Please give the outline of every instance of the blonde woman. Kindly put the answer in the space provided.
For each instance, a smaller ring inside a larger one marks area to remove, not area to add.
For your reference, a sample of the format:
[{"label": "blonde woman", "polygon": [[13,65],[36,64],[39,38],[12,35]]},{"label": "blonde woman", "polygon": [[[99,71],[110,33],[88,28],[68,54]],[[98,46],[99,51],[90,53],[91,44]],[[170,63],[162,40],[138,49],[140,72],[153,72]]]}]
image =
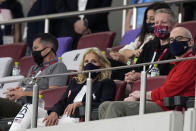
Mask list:
[{"label": "blonde woman", "polygon": [[[43,113],[41,113],[41,109],[39,111],[38,116],[39,118],[43,117],[43,118],[38,120],[38,126],[47,126],[58,125],[63,124],[67,122],[78,122],[79,119],[77,118],[76,109],[81,106],[85,104],[85,95],[87,86],[86,85],[86,81],[88,76],[88,72],[87,74],[80,74],[73,78],[68,87],[65,93],[59,101],[55,104],[53,108],[48,111],[48,116],[45,111],[46,118],[45,116],[45,119]],[[111,78],[110,80],[111,73],[110,69],[106,71],[96,72],[91,73],[92,81],[93,79],[92,86],[92,108],[98,108],[98,107],[102,102],[107,101],[111,101],[114,99],[115,93],[115,84]],[[106,58],[101,52],[101,51],[95,48],[91,48],[84,54],[82,62],[80,66],[80,71],[89,70],[100,69],[110,67],[110,63],[109,62]],[[25,128],[27,128],[30,126],[30,122],[29,125],[26,125]],[[24,127],[24,126],[21,128],[19,129],[24,129]],[[39,114],[42,114],[40,117]]]}]

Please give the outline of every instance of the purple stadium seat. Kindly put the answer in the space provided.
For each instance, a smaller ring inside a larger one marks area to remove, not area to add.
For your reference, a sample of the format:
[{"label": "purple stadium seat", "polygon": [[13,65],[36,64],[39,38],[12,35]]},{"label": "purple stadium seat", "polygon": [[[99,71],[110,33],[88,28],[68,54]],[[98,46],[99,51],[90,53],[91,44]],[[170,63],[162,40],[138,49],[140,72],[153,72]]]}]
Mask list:
[{"label": "purple stadium seat", "polygon": [[136,38],[140,32],[141,28],[138,28],[134,30],[130,30],[125,33],[123,37],[121,42],[119,43],[122,45],[129,44],[131,42],[135,41]]},{"label": "purple stadium seat", "polygon": [[57,58],[62,56],[62,54],[70,50],[70,49],[72,42],[72,37],[59,37],[58,39],[57,37],[58,43],[58,47],[59,45],[57,52],[56,51],[56,56]]}]

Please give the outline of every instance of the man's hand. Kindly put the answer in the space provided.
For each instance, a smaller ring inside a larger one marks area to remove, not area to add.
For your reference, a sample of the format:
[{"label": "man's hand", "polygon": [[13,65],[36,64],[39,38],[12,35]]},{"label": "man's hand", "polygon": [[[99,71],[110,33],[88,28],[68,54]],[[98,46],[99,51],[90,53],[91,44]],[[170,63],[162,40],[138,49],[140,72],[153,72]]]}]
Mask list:
[{"label": "man's hand", "polygon": [[134,70],[125,74],[125,81],[128,83],[132,83],[140,79],[141,74],[137,72],[135,72]]},{"label": "man's hand", "polygon": [[25,96],[25,93],[22,88],[18,87],[10,89],[9,89],[4,93],[8,95],[6,97],[10,100],[17,100],[23,96]]},{"label": "man's hand", "polygon": [[58,116],[56,112],[51,112],[50,115],[44,118],[43,122],[45,122],[45,126],[51,126],[59,124],[58,123]]},{"label": "man's hand", "polygon": [[138,101],[140,98],[140,91],[135,91],[131,93],[130,92],[129,97],[133,97],[137,99]]},{"label": "man's hand", "polygon": [[131,96],[128,97],[123,100],[126,101],[137,101],[137,99],[135,97]]},{"label": "man's hand", "polygon": [[73,115],[74,114],[77,107],[82,106],[82,103],[80,102],[74,102],[76,103],[69,104],[66,108],[64,112],[64,114],[68,115],[66,116],[71,116],[71,113]]},{"label": "man's hand", "polygon": [[74,31],[79,34],[89,33],[88,28],[84,25],[84,21],[83,20],[79,20],[75,22],[74,25]]}]

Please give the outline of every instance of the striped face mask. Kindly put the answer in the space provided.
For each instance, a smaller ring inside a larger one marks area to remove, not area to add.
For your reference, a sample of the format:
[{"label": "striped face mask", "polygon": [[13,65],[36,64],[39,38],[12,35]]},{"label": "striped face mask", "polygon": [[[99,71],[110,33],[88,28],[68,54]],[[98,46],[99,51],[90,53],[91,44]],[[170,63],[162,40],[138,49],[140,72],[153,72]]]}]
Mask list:
[{"label": "striped face mask", "polygon": [[158,25],[154,26],[154,33],[156,37],[162,40],[164,40],[168,38],[169,38],[170,32],[169,34],[168,27],[168,26],[167,26]]}]

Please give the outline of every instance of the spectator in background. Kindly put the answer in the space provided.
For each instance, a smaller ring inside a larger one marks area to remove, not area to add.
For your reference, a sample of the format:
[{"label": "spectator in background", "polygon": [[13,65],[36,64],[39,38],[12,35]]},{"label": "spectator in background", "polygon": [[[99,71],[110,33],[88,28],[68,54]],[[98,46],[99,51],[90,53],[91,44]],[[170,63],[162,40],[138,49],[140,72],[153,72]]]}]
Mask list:
[{"label": "spectator in background", "polygon": [[[88,72],[87,74],[79,74],[71,80],[71,82],[66,90],[66,91],[59,101],[48,111],[48,116],[46,112],[47,111],[41,110],[39,107],[39,112],[40,116],[37,117],[40,118],[38,121],[38,127],[41,126],[45,126],[62,125],[69,122],[73,123],[74,122],[79,122],[79,114],[77,113],[78,109],[78,107],[85,105],[85,97],[87,85],[86,87],[86,81],[88,76]],[[107,71],[95,72],[91,73],[92,81],[92,109],[97,108],[102,102],[110,100],[111,102],[114,98],[115,94],[115,85],[114,81],[110,79],[111,72],[112,71],[108,70]],[[100,50],[92,48],[92,49],[87,50],[84,55],[80,67],[80,71],[98,69],[110,67],[110,63],[109,62],[106,58],[101,52]],[[31,113],[32,107],[30,107],[28,111],[24,114],[24,118],[20,118],[21,121],[21,125],[17,126],[15,126],[15,122],[13,122],[13,124],[11,128],[10,127],[10,131],[20,130],[28,128],[30,124],[30,120],[28,119],[31,119],[29,113]],[[45,113],[45,119],[40,117],[44,117],[43,113],[44,115]],[[28,123],[25,121],[29,121]],[[15,128],[13,127],[17,127],[17,129]]]},{"label": "spectator in background", "polygon": [[[56,0],[37,0],[33,5],[29,12],[27,16],[29,17],[34,16],[45,15],[49,14],[56,13],[56,7],[55,9]],[[39,21],[37,22],[28,22],[27,27],[27,38],[28,48],[27,53],[28,55],[31,54],[32,49],[33,41],[37,34],[44,33],[44,21]],[[56,21],[54,20],[50,20],[49,32],[55,35],[55,32],[53,31],[55,27],[54,22]]]},{"label": "spectator in background", "polygon": [[183,6],[183,19],[181,20],[185,21],[196,20],[196,7],[195,9],[196,5],[196,2],[187,2],[189,3],[184,3]]},{"label": "spectator in background", "polygon": [[[168,108],[164,107],[163,103],[163,99],[166,97],[181,96],[191,97],[195,96],[195,88],[196,72],[195,67],[196,69],[196,60],[194,59],[192,60],[188,60],[177,62],[173,62],[174,66],[174,67],[170,72],[166,80],[162,86],[146,93],[146,104],[145,113],[149,113],[158,112],[165,110],[165,111],[169,110]],[[108,102],[106,102],[100,105],[99,110],[99,118],[102,119],[112,118],[126,116],[137,115],[139,112],[139,104],[140,94],[139,90],[129,94],[129,97],[125,98],[124,101]],[[194,42],[190,31],[183,27],[176,27],[171,31],[170,38],[170,51],[176,58],[176,59],[194,56],[191,47],[193,46]]]},{"label": "spectator in background", "polygon": [[[141,53],[136,63],[137,64],[141,63],[158,61],[172,59],[175,57],[170,53],[169,48],[169,35],[171,31],[175,26],[176,25],[176,21],[175,16],[171,9],[157,9],[155,13],[155,18],[154,33],[156,37],[156,38],[152,40],[145,44]],[[132,69],[132,71],[125,74],[125,81],[129,83],[132,83],[140,79],[140,72],[144,69],[141,67],[136,68]],[[158,65],[159,71],[160,71],[160,75],[167,75],[173,66],[169,63],[165,64],[162,64]],[[153,66],[151,65],[146,68],[148,68],[147,73],[150,74]]]},{"label": "spectator in background", "polygon": [[[56,58],[56,51],[58,47],[58,43],[56,39],[53,35],[49,34],[39,34],[35,39],[33,45],[33,53],[32,53],[34,60],[36,63],[36,65],[32,66],[28,73],[27,77],[31,77],[43,75],[49,75],[54,74],[63,73],[67,72],[66,66],[62,63],[59,63]],[[31,103],[32,97],[33,91],[32,93],[33,87],[32,82],[28,81],[30,80],[26,80],[22,82],[23,84],[19,87],[9,89],[5,94],[7,94],[7,97],[9,100],[3,98],[0,98],[0,117],[15,117],[16,113],[18,113],[20,109],[22,104],[27,103]],[[40,91],[45,90],[49,88],[54,88],[62,86],[65,86],[67,82],[67,76],[57,76],[59,77],[54,77],[39,79],[38,84]],[[12,102],[17,100],[19,104]],[[21,89],[25,87],[25,90]],[[8,101],[10,100],[14,100],[12,101]]]},{"label": "spectator in background", "polygon": [[[140,34],[138,36],[135,41],[130,43],[119,50],[119,52],[111,52],[110,54],[113,59],[117,61],[119,61],[125,64],[127,64],[127,62],[130,58],[131,61],[135,56],[139,57],[139,55],[141,52],[144,45],[145,44],[149,41],[154,39],[155,38],[154,35],[154,16],[155,12],[157,9],[166,8],[170,9],[169,5],[163,2],[155,2],[147,8],[144,14],[144,19],[141,30]],[[132,64],[132,61],[131,62]]]},{"label": "spectator in background", "polygon": [[[0,44],[3,44],[3,36],[10,36],[14,36],[9,38],[11,39],[9,41],[13,43],[14,42],[20,42],[21,40],[21,24],[19,23],[17,23],[12,26],[11,25],[1,26],[0,33]],[[3,9],[9,9],[11,12],[13,18],[20,18],[24,17],[21,4],[16,0],[0,0],[0,8]]]},{"label": "spectator in background", "polygon": [[[140,28],[141,27],[144,20],[144,13],[147,8],[148,7],[141,7],[143,8],[138,8],[137,13],[137,19],[136,17],[137,21],[137,24],[136,28]],[[133,13],[133,9],[130,9],[127,13],[126,19],[125,30],[126,32],[132,29],[133,18],[132,17]],[[131,3],[131,4],[135,4],[144,3],[151,2],[162,1],[164,0],[132,0]]]},{"label": "spectator in background", "polygon": [[[56,26],[56,34],[58,37],[61,36],[70,36],[73,38],[72,49],[72,50],[76,49],[78,40],[81,36],[86,34],[98,32],[107,31],[109,30],[108,23],[108,17],[107,19],[108,13],[97,13],[99,14],[82,15],[60,19]],[[79,1],[71,0],[57,0],[57,3],[56,8],[58,13],[68,12],[75,11],[81,11],[91,9],[107,7],[111,5],[111,1],[113,0],[77,0]]]}]

